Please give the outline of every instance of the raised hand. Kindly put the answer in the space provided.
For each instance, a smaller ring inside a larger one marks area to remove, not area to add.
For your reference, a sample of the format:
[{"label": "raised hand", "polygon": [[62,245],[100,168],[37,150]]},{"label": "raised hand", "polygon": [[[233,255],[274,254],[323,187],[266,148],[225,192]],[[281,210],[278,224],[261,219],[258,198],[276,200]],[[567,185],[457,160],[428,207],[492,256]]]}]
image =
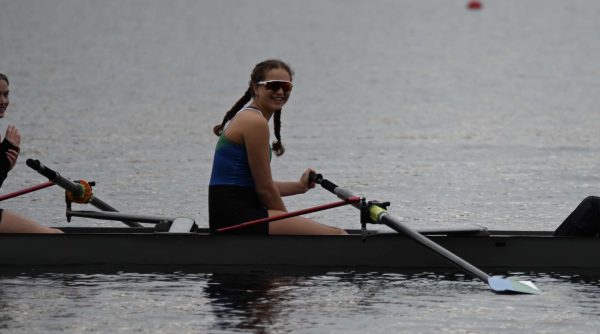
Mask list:
[{"label": "raised hand", "polygon": [[21,138],[18,129],[13,125],[9,125],[6,130],[5,139],[6,139],[13,145],[18,148],[20,145],[20,140]]}]

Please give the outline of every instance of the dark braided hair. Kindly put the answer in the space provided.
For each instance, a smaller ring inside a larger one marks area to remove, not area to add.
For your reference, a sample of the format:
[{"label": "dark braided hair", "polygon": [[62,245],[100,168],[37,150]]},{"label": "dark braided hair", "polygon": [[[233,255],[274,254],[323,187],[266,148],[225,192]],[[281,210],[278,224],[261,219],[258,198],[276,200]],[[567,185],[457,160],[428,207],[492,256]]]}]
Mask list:
[{"label": "dark braided hair", "polygon": [[275,152],[276,156],[280,156],[284,154],[285,152],[285,148],[281,142],[280,127],[281,129],[281,109],[274,112],[274,134],[276,138],[276,141],[273,141],[272,146],[272,150]]},{"label": "dark braided hair", "polygon": [[[213,131],[218,137],[222,134],[225,124],[233,118],[254,96],[253,88],[255,84],[265,79],[266,74],[269,70],[281,68],[288,72],[291,78],[293,75],[293,70],[283,61],[276,59],[269,59],[257,64],[252,71],[248,89],[244,94],[225,115],[221,123],[213,127]],[[285,151],[285,149],[281,142],[281,136],[280,132],[281,128],[281,109],[274,112],[274,134],[277,140],[272,143],[273,152],[278,156],[281,156]]]},{"label": "dark braided hair", "polygon": [[220,136],[223,130],[226,123],[234,117],[237,113],[239,111],[251,100],[252,96],[252,87],[250,86],[243,95],[225,115],[222,121],[222,123],[214,126],[213,131],[215,135]]},{"label": "dark braided hair", "polygon": [[0,80],[4,80],[8,85],[9,83],[8,77],[5,74],[1,73],[0,74]]}]

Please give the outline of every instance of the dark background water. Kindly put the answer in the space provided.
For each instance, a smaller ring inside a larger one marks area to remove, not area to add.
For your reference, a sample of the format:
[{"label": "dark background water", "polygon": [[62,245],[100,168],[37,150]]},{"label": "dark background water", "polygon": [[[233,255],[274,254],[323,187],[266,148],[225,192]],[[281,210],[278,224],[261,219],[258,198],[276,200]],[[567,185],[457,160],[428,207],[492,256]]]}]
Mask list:
[{"label": "dark background water", "polygon": [[[22,153],[17,166],[3,186],[3,194],[45,181],[25,165],[26,158],[37,158],[66,177],[97,181],[96,195],[123,212],[191,217],[206,226],[207,187],[215,139],[210,129],[245,90],[252,66],[265,58],[278,57],[288,61],[296,70],[294,94],[284,110],[282,136],[288,152],[271,163],[278,179],[296,179],[305,167],[313,167],[335,182],[368,198],[392,201],[391,212],[414,227],[478,224],[500,229],[554,229],[585,195],[598,194],[600,51],[600,3],[593,1],[484,1],[483,11],[467,11],[465,1],[183,1],[150,1],[0,0],[0,70],[11,78],[11,105],[1,125],[16,124],[22,133]],[[460,277],[335,272],[303,275],[195,273],[9,274],[0,279],[1,327],[12,332],[84,331],[195,332],[441,332],[589,332],[598,329],[599,304],[595,300],[598,284],[596,280],[549,275],[530,276],[545,292],[537,297],[494,296],[481,283]],[[1,207],[15,210],[50,226],[65,226],[63,194],[52,188],[3,202]],[[356,210],[344,208],[313,214],[313,218],[341,227],[357,227]],[[292,210],[336,200],[328,192],[317,189],[306,195],[286,200]],[[77,219],[73,223],[88,226],[117,224]]]}]

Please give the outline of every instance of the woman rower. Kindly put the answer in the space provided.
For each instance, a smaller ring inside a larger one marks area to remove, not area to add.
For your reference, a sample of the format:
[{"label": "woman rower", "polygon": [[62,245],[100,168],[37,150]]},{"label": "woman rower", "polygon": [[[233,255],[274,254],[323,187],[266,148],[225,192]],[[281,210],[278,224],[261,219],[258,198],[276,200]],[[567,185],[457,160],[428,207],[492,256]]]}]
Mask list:
[{"label": "woman rower", "polygon": [[558,236],[598,236],[600,232],[600,197],[594,196],[587,196],[563,222],[556,230],[554,234]]},{"label": "woman rower", "polygon": [[[4,210],[0,208],[0,233],[63,233],[59,230],[38,224],[27,218],[8,210]],[[4,139],[0,144],[0,187],[6,178],[8,173],[15,165],[19,154],[20,136],[18,129],[10,124],[7,128]],[[9,81],[6,75],[0,73],[0,119],[4,118],[9,102]]]},{"label": "woman rower", "polygon": [[[214,127],[213,132],[219,137],[215,152],[209,188],[209,225],[211,232],[215,233],[220,228],[236,225],[249,221],[278,215],[288,212],[281,197],[304,193],[316,185],[308,180],[311,169],[305,170],[298,181],[282,182],[273,180],[270,167],[271,155],[281,156],[284,152],[280,132],[280,120],[282,108],[289,99],[292,88],[293,70],[283,61],[271,59],[257,64],[251,74],[249,85],[245,93],[225,115],[222,122]],[[250,234],[340,235],[347,233],[342,229],[323,225],[307,218],[299,216],[271,222],[253,225],[234,230],[233,233]],[[274,134],[277,139],[270,148],[269,143],[270,135],[268,121],[274,117]]]}]

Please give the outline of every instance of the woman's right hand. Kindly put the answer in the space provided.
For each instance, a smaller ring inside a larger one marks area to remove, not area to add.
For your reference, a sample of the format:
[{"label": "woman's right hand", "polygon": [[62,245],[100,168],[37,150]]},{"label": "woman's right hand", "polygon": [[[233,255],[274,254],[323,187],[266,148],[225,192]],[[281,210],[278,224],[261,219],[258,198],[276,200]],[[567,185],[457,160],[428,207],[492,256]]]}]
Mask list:
[{"label": "woman's right hand", "polygon": [[6,155],[9,162],[9,170],[11,170],[15,165],[18,158],[19,152],[15,150],[9,148],[6,154]]},{"label": "woman's right hand", "polygon": [[313,173],[317,173],[311,168],[307,168],[303,173],[300,178],[299,182],[300,186],[302,189],[301,193],[304,193],[311,189],[315,187],[315,182],[314,180],[310,180],[310,174]]}]

